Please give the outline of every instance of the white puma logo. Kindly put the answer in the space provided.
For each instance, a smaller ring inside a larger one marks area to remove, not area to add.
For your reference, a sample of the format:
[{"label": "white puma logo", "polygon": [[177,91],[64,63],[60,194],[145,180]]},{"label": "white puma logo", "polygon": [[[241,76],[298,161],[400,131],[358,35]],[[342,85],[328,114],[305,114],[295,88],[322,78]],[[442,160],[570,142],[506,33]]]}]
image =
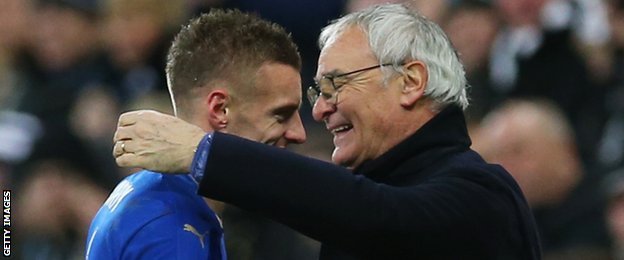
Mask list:
[{"label": "white puma logo", "polygon": [[189,224],[184,224],[184,230],[190,232],[198,237],[201,244],[201,247],[204,248],[204,238],[207,232],[209,231],[204,232],[203,234],[199,232],[196,228]]}]

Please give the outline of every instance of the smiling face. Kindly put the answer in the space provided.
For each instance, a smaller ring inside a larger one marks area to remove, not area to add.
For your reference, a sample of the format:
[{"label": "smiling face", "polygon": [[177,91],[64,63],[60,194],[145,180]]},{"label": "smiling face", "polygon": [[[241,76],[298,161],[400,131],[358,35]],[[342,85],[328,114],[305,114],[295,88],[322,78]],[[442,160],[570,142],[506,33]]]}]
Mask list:
[{"label": "smiling face", "polygon": [[[390,80],[387,86],[383,86],[383,74],[379,68],[349,75],[342,83],[346,83],[340,88],[337,98],[328,100],[322,97],[317,100],[313,109],[313,115],[316,121],[324,121],[328,130],[334,135],[333,140],[335,147],[332,157],[332,161],[337,164],[352,168],[356,167],[365,161],[377,158],[401,140],[405,135],[398,134],[394,124],[397,120],[398,111],[401,107],[398,102],[400,91],[396,85],[398,81],[394,78]],[[319,60],[316,78],[341,74],[372,66],[379,63],[370,48],[365,34],[358,27],[350,27],[322,49]]]},{"label": "smiling face", "polygon": [[302,100],[300,75],[296,69],[290,66],[278,63],[264,63],[256,72],[254,83],[254,96],[242,97],[234,104],[228,108],[227,116],[228,126],[222,130],[228,133],[237,135],[252,140],[284,148],[288,143],[302,143],[307,139],[298,110]]}]

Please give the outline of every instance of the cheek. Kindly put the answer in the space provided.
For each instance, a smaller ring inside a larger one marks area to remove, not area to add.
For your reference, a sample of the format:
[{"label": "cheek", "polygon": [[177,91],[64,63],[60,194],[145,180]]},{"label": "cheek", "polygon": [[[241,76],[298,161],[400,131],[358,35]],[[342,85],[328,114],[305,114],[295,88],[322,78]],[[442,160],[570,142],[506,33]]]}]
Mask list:
[{"label": "cheek", "polygon": [[283,126],[275,121],[272,117],[267,117],[262,120],[258,120],[255,122],[253,130],[259,138],[259,141],[266,142],[271,141],[275,141],[281,137],[284,131]]},{"label": "cheek", "polygon": [[284,131],[283,130],[279,125],[275,124],[274,124],[270,126],[264,131],[264,135],[266,139],[272,140],[277,139],[282,136]]},{"label": "cheek", "polygon": [[354,123],[355,135],[356,140],[354,140],[348,147],[348,151],[351,153],[358,154],[363,157],[370,159],[377,157],[380,150],[384,143],[387,141],[385,137],[389,134],[389,130],[387,126],[392,124],[387,124],[385,119],[376,114],[371,113],[361,116],[360,122]]},{"label": "cheek", "polygon": [[391,122],[388,122],[388,117],[385,112],[381,111],[383,106],[380,106],[376,109],[371,107],[367,107],[363,112],[358,114],[355,124],[361,125],[358,129],[361,133],[366,135],[370,138],[377,136],[381,136],[388,132],[388,128],[392,126]]}]

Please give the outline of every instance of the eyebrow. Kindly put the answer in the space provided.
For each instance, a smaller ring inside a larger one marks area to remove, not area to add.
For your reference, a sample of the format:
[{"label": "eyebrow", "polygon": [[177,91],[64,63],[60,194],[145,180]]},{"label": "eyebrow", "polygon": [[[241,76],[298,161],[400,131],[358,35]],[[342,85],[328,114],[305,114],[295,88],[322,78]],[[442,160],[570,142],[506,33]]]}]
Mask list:
[{"label": "eyebrow", "polygon": [[[335,77],[337,75],[343,74],[345,73],[341,70],[339,69],[335,69],[328,72],[324,72],[326,73],[321,74],[321,77],[329,77],[327,76]],[[318,77],[314,77],[313,79],[316,83],[317,82],[320,80]]]}]

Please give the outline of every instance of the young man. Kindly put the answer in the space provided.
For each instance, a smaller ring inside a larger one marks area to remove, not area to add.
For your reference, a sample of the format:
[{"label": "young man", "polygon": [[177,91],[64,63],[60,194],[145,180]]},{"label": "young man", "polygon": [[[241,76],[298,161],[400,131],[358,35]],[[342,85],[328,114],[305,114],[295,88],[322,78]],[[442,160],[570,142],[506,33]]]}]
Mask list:
[{"label": "young man", "polygon": [[[306,137],[301,121],[297,111],[301,103],[300,78],[299,73],[301,62],[295,44],[281,27],[252,16],[235,11],[215,10],[191,21],[177,36],[169,52],[166,70],[169,88],[176,116],[196,125],[205,131],[217,131],[237,135],[251,140],[282,147],[290,143],[303,143]],[[195,192],[199,184],[187,174],[175,175],[165,175],[155,172],[143,171],[128,177],[119,184],[93,220],[87,242],[86,259],[226,259],[222,226],[217,216]],[[124,136],[124,129],[116,133],[120,143],[113,152],[116,156],[132,153],[141,147]],[[149,118],[158,113],[149,111],[141,114],[141,118]],[[150,138],[147,129],[139,130],[141,137]],[[140,129],[145,126],[138,122],[135,129]]]}]

